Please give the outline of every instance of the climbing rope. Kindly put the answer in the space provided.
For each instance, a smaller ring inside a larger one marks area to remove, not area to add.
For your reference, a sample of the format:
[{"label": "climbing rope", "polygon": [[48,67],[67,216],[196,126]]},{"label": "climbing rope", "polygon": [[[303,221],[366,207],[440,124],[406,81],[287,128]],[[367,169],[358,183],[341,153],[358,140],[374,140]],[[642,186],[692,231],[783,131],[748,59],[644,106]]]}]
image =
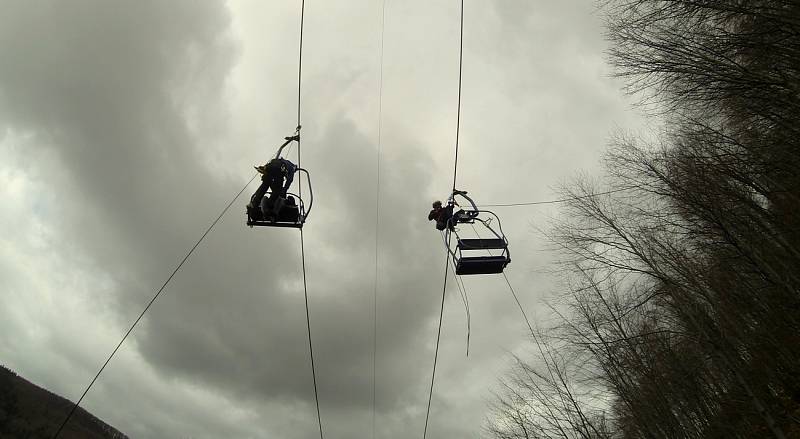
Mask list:
[{"label": "climbing rope", "polygon": [[450,267],[460,294],[462,298],[462,302],[465,307],[467,329],[466,340],[466,356],[469,357],[469,352],[471,332],[471,314],[469,306],[469,302],[468,293],[463,279],[457,274],[455,266],[451,261]]},{"label": "climbing rope", "polygon": [[323,438],[323,432],[321,419],[317,384],[315,368],[313,349],[310,320],[307,283],[306,278],[306,270],[304,246],[304,239],[302,228],[300,232],[301,244],[301,254],[303,278],[303,282],[305,305],[307,328],[309,347],[313,383],[317,416],[320,435],[320,438]]},{"label": "climbing rope", "polygon": [[[313,350],[312,334],[310,322],[310,316],[306,269],[304,242],[304,231],[302,227],[300,230],[301,258],[306,318],[309,349],[316,410],[317,415],[320,438],[323,439],[323,431],[321,419],[316,372]],[[301,103],[302,81],[302,61],[304,26],[304,0],[301,0],[300,23],[299,53],[298,60],[298,81],[297,104],[297,122],[298,130],[301,126]],[[298,168],[302,168],[301,163],[301,145],[299,137],[297,143]],[[299,183],[298,193],[302,199],[302,179]]]},{"label": "climbing rope", "polygon": [[301,0],[300,23],[299,52],[298,59],[298,82],[297,105],[297,126],[300,127],[301,115],[301,107],[302,73],[302,60],[304,25],[304,0]]},{"label": "climbing rope", "polygon": [[[439,348],[445,296],[450,259],[449,248],[451,236],[449,230],[447,233],[446,259],[445,264],[441,306],[438,327],[434,361],[426,413],[425,424],[423,439],[426,439],[429,420],[431,403],[435,379]],[[452,191],[455,192],[457,179],[460,121],[462,86],[463,58],[463,41],[464,19],[464,0],[460,1],[460,31],[458,88],[457,111],[457,115],[454,162],[453,181]]]},{"label": "climbing rope", "polygon": [[[457,274],[455,265],[453,264],[451,259],[450,264],[452,270],[452,274],[455,279],[463,305],[464,305],[467,325],[466,348],[466,356],[469,356],[469,351],[471,328],[471,314],[469,306],[469,301],[467,291],[463,279]],[[443,245],[449,249],[446,238],[446,232],[443,231],[441,235],[443,240]]]},{"label": "climbing rope", "polygon": [[[444,307],[448,273],[449,271],[449,263],[450,255],[446,254],[444,277],[440,313],[438,326],[434,360],[433,367],[433,372],[431,377],[431,381],[427,406],[425,424],[423,436],[423,439],[426,439],[430,410],[432,396],[435,380],[435,373],[438,360],[438,356],[442,324],[443,312]],[[451,236],[448,230],[446,240],[449,249],[449,247]]]},{"label": "climbing rope", "polygon": [[78,400],[73,405],[70,411],[53,436],[53,439],[58,438],[60,434],[71,418],[83,400],[111,360],[143,317],[173,278],[183,266],[196,249],[226,213],[234,203],[256,177],[259,174],[257,172],[230,201],[197,241],[186,254],[170,275],[157,291],[135,320],[95,375]]},{"label": "climbing rope", "polygon": [[464,7],[464,1],[461,0],[460,17],[460,37],[459,60],[458,92],[457,109],[457,122],[456,126],[455,149],[453,180],[453,184],[452,191],[456,190],[459,145],[460,123],[461,106],[462,86],[463,58],[463,41],[464,19],[464,15],[463,11]]}]

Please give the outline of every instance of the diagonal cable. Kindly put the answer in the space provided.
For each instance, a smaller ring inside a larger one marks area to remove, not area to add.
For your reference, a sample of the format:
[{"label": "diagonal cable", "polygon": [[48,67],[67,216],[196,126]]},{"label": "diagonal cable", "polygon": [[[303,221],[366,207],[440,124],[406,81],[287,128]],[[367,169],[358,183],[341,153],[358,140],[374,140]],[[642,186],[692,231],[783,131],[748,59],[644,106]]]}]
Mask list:
[{"label": "diagonal cable", "polygon": [[496,207],[514,207],[521,206],[542,205],[563,203],[578,200],[604,195],[637,189],[637,187],[627,187],[623,188],[612,190],[591,194],[560,199],[528,202],[497,204],[488,204],[480,205],[479,208]]},{"label": "diagonal cable", "polygon": [[66,417],[55,433],[53,439],[58,438],[60,434],[71,418],[84,398],[88,393],[106,367],[142,318],[161,294],[169,283],[205,238],[226,213],[233,204],[256,177],[259,173],[256,173],[233,198],[225,207],[214,221],[210,225],[194,245],[190,249],[145,307],[127,331],[100,368]]}]

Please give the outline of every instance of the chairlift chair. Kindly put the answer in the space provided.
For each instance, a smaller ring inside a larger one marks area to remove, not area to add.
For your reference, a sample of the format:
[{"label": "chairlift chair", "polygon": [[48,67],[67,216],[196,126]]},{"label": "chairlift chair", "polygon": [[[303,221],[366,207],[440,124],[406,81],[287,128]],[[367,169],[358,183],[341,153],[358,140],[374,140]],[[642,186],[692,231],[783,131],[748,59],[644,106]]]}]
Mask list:
[{"label": "chairlift chair", "polygon": [[270,227],[297,228],[302,228],[311,210],[313,202],[313,194],[308,172],[302,168],[297,168],[296,172],[301,173],[305,176],[308,188],[308,205],[298,194],[292,193],[288,193],[279,210],[277,215],[273,218],[267,218],[264,212],[269,212],[272,207],[267,204],[272,191],[267,191],[261,201],[261,206],[247,208],[247,225],[251,227],[257,226]]},{"label": "chairlift chair", "polygon": [[[454,213],[448,224],[448,230],[456,236],[455,248],[447,248],[453,259],[457,275],[495,274],[502,273],[504,269],[511,261],[507,240],[503,233],[499,217],[492,211],[478,209],[473,200],[463,191],[454,191],[449,200],[449,204],[455,204],[454,196],[459,196],[468,201],[469,206]],[[477,222],[493,236],[489,238],[465,238],[461,236],[464,232],[457,227],[458,224],[469,224],[474,226]],[[493,228],[492,223],[497,223]]]}]

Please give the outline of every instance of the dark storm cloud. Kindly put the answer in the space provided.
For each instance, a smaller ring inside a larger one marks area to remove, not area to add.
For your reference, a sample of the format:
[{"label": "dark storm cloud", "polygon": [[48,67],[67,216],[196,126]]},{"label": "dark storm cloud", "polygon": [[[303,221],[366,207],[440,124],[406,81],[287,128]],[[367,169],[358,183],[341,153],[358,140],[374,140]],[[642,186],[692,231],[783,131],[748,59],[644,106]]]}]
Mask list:
[{"label": "dark storm cloud", "polygon": [[[307,348],[296,232],[290,230],[286,249],[274,248],[275,241],[285,237],[287,230],[243,230],[235,218],[216,232],[226,238],[210,238],[205,252],[197,256],[173,287],[176,293],[162,299],[141,347],[148,357],[180,374],[189,373],[219,384],[220,389],[235,389],[252,398],[308,398]],[[374,180],[374,156],[368,141],[347,122],[337,122],[318,136],[304,139],[306,155],[317,145],[316,168],[330,170],[315,173],[315,204],[311,219],[306,228],[307,259],[313,327],[320,371],[319,382],[323,401],[340,407],[361,406],[371,403],[371,321],[373,284],[374,186],[363,184]],[[418,327],[427,314],[414,312],[429,301],[422,292],[435,279],[419,278],[406,283],[403,294],[391,294],[381,306],[392,311],[382,323],[389,335],[382,340],[393,350],[415,334],[407,329]],[[423,258],[412,264],[404,263],[407,252],[402,248],[410,240],[420,242],[421,224],[408,223],[405,215],[384,218],[382,227],[392,233],[381,233],[382,245],[399,250],[383,259],[393,270],[398,279],[413,278],[430,262]],[[401,174],[410,184],[397,185],[383,194],[393,213],[418,209],[419,200],[406,195],[423,191],[429,177],[410,160],[399,158],[385,177],[389,182]],[[397,364],[383,369],[393,375],[409,369]],[[181,320],[157,317],[163,314],[183,316]]]},{"label": "dark storm cloud", "polygon": [[[36,136],[38,145],[53,148],[61,160],[52,181],[67,180],[86,202],[98,207],[104,218],[89,219],[88,224],[99,222],[116,225],[116,232],[126,234],[125,245],[105,250],[104,258],[115,259],[115,252],[123,253],[140,242],[139,254],[152,242],[176,244],[184,240],[160,226],[165,208],[189,209],[193,203],[190,195],[193,188],[202,188],[203,167],[193,156],[193,142],[186,130],[181,109],[177,104],[172,84],[181,80],[182,69],[190,62],[193,48],[203,47],[205,68],[200,74],[213,83],[218,83],[226,72],[221,68],[230,63],[230,49],[222,33],[226,25],[225,11],[210,2],[173,2],[101,3],[80,1],[72,3],[52,2],[7,4],[2,19],[0,57],[14,62],[4,62],[0,68],[1,105],[4,122],[16,131],[31,132]],[[74,224],[73,230],[88,245],[97,240],[89,228]],[[167,188],[184,192],[188,195],[182,199],[167,196]]]},{"label": "dark storm cloud", "polygon": [[[85,255],[115,279],[117,288],[107,291],[92,287],[94,294],[111,294],[118,308],[120,326],[124,326],[140,308],[158,280],[186,246],[201,223],[194,218],[207,218],[229,188],[225,182],[214,182],[196,152],[197,143],[188,129],[185,112],[207,84],[219,89],[235,54],[227,33],[227,11],[214,2],[147,2],[125,3],[79,2],[6,2],[0,22],[0,58],[13,61],[0,64],[0,119],[6,129],[33,136],[25,147],[50,149],[58,158],[34,164],[44,179],[43,193],[32,194],[55,204],[48,211],[58,216],[44,219],[60,236],[57,246],[47,251],[66,257]],[[74,368],[88,375],[98,359],[76,359],[74,343],[63,343],[57,335],[51,338],[53,344],[39,348],[57,352],[69,359],[65,367],[48,371],[51,378],[61,370],[70,384],[57,387],[73,398],[86,378],[70,379]],[[158,330],[145,321],[141,347],[148,346],[146,335]],[[105,404],[125,406],[130,402],[112,396]],[[218,108],[225,104],[218,99],[196,104]],[[114,419],[115,425],[132,427],[131,420]],[[184,349],[186,356],[209,350],[209,342],[196,352]],[[180,328],[164,337],[174,342],[184,341],[170,334],[181,333]],[[90,317],[78,314],[65,314],[62,319]],[[172,435],[156,425],[157,436]],[[164,319],[171,322],[182,321],[180,314]],[[192,84],[189,89],[176,88],[176,84]],[[64,295],[74,294],[66,284]],[[110,333],[119,333],[115,328],[105,328]],[[97,296],[104,303],[109,297]]]},{"label": "dark storm cloud", "polygon": [[[236,53],[228,39],[226,12],[211,4],[188,3],[119,5],[89,3],[33,5],[18,3],[4,15],[1,56],[20,61],[0,68],[3,120],[10,129],[33,134],[32,147],[51,149],[58,157],[48,164],[49,182],[58,183],[59,232],[70,237],[71,252],[83,252],[114,279],[117,287],[111,292],[121,328],[132,318],[204,224],[236,186],[213,176],[198,152],[202,142],[191,129],[189,116],[193,106],[216,108],[223,119],[225,102],[216,94],[200,93],[204,87],[220,87]],[[237,215],[221,224],[138,328],[131,342],[157,373],[199,383],[229,397],[246,401],[282,401],[308,408],[311,398],[296,232],[247,230]],[[308,255],[312,301],[323,405],[341,411],[364,410],[371,400],[371,336],[368,316],[372,308],[371,251],[373,247],[374,185],[374,145],[345,118],[332,119],[320,133],[304,137],[305,150],[320,146],[308,167],[330,169],[315,174],[315,220],[307,228],[309,247],[320,249]],[[382,195],[390,213],[382,218],[381,243],[392,251],[383,256],[386,284],[403,285],[401,294],[388,294],[382,302],[382,393],[381,407],[392,412],[400,401],[417,404],[416,398],[402,394],[423,376],[421,366],[408,353],[420,350],[419,332],[428,316],[419,308],[434,309],[426,288],[436,280],[418,276],[430,262],[423,257],[408,265],[409,242],[422,242],[420,221],[409,222],[407,212],[419,210],[420,199],[410,196],[427,190],[430,159],[412,144],[390,159],[384,176],[387,189]],[[90,373],[94,362],[76,358],[69,346],[50,346]],[[147,426],[138,433],[155,436],[167,434],[168,426]],[[101,392],[86,399],[91,407],[105,394]],[[349,71],[345,77],[335,78],[341,85],[353,81]],[[332,420],[349,430],[349,421]],[[116,420],[123,427],[131,421]]]},{"label": "dark storm cloud", "polygon": [[[0,60],[0,93],[0,127],[4,129],[1,181],[22,181],[3,209],[0,224],[23,231],[0,256],[1,327],[28,344],[0,334],[0,352],[48,386],[74,399],[111,347],[199,235],[250,176],[250,166],[266,159],[294,123],[297,4],[290,2],[220,4],[212,2],[19,2],[8,2],[0,19]],[[388,3],[377,259],[375,252],[377,66],[379,3],[354,1],[319,4],[307,9],[304,70],[302,166],[312,171],[315,205],[304,232],[310,308],[322,416],[331,437],[368,437],[371,432],[374,263],[378,263],[376,394],[379,437],[404,438],[424,420],[441,290],[443,255],[440,237],[425,219],[432,198],[445,198],[452,179],[457,28],[454,5],[417,0]],[[310,437],[316,422],[308,352],[298,231],[249,228],[243,225],[244,203],[256,186],[252,184],[165,291],[84,403],[92,411],[134,437]],[[576,163],[590,163],[611,116],[621,111],[610,99],[609,84],[581,72],[595,68],[601,50],[587,4],[578,13],[565,5],[518,1],[468,5],[460,181],[483,202],[518,201],[548,195],[547,186],[570,174]],[[525,343],[518,311],[497,279],[467,279],[473,305],[472,354],[464,359],[465,311],[450,279],[431,430],[436,437],[476,436],[486,395],[504,355]],[[547,258],[523,247],[539,245],[528,233],[530,216],[521,214],[503,218],[517,245],[511,278],[517,284],[543,285],[543,279],[531,272]],[[527,291],[522,302],[532,305],[537,297]]]}]

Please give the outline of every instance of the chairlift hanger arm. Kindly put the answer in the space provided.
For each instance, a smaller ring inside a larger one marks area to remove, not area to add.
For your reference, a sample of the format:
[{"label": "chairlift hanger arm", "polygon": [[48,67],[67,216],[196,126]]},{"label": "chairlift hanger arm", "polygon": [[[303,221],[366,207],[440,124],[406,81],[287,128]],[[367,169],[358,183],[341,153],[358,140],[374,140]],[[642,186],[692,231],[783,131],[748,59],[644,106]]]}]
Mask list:
[{"label": "chairlift hanger arm", "polygon": [[448,202],[453,204],[458,205],[455,200],[455,196],[460,196],[467,200],[471,207],[472,211],[477,211],[479,210],[474,201],[468,196],[466,191],[454,190],[448,200]]},{"label": "chairlift hanger arm", "polygon": [[286,137],[285,136],[285,141],[279,148],[274,158],[279,158],[284,148],[288,145],[293,141],[295,140],[299,142],[300,140],[300,133],[301,125],[298,125],[295,131],[294,135]]},{"label": "chairlift hanger arm", "polygon": [[299,142],[299,135],[295,135],[297,136],[292,136],[284,138],[286,139],[284,143],[280,146],[274,158],[279,158],[284,148],[288,145],[294,140],[298,140]]}]

